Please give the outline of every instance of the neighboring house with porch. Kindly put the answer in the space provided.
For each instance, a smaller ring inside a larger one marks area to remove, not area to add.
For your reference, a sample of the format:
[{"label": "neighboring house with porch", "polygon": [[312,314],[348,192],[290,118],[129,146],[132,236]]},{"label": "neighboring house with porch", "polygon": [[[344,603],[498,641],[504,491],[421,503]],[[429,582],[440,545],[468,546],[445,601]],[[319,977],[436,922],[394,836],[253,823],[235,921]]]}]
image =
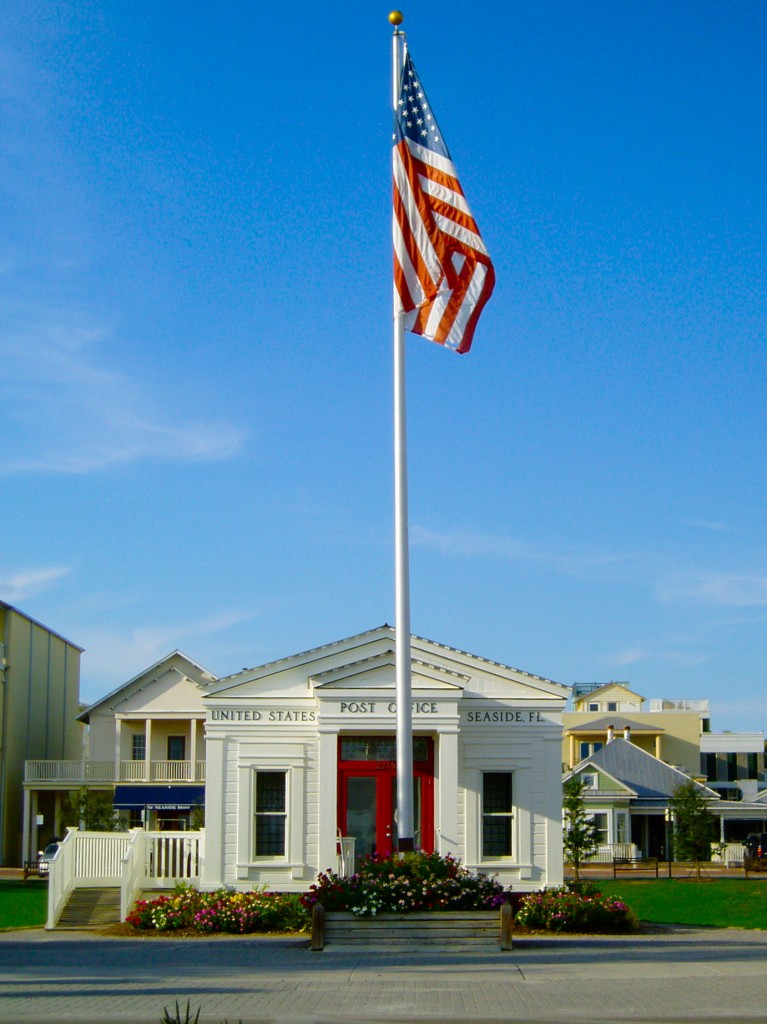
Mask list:
[{"label": "neighboring house with porch", "polygon": [[177,649],[88,708],[78,719],[87,729],[89,758],[27,760],[24,781],[23,845],[25,859],[32,859],[41,839],[36,821],[37,807],[50,804],[56,832],[60,835],[63,800],[81,787],[110,795],[124,829],[143,827],[153,830],[185,830],[195,823],[195,808],[204,808],[205,748],[203,696],[216,677]]},{"label": "neighboring house with porch", "polygon": [[[677,787],[691,781],[690,775],[665,763],[627,739],[613,738],[565,774],[564,781],[577,776],[583,783],[583,795],[587,811],[597,826],[599,841],[597,859],[606,860],[615,856],[668,858],[671,821],[670,805]],[[742,860],[738,849],[749,833],[767,831],[767,789],[750,798],[734,801],[721,799],[719,793],[698,778],[692,780],[709,799],[711,812],[719,820],[719,842],[728,846],[727,860]]]}]

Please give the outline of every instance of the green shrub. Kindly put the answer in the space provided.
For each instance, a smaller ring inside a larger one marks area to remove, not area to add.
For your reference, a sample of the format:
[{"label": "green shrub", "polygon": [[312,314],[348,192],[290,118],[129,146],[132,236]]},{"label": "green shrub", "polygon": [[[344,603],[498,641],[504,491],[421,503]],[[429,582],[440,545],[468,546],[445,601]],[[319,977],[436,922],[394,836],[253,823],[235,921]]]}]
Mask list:
[{"label": "green shrub", "polygon": [[382,912],[442,911],[472,909],[494,909],[506,900],[505,889],[497,880],[482,874],[475,874],[460,865],[458,860],[449,855],[427,854],[418,852],[398,857],[372,857],[365,860],[357,874],[345,878],[329,870],[319,875],[318,880],[301,899],[307,909],[320,902],[326,911],[350,911],[361,916],[372,916]]},{"label": "green shrub", "polygon": [[598,892],[574,892],[567,888],[560,888],[529,894],[523,899],[515,917],[515,923],[529,929],[559,932],[583,932],[592,933],[631,932],[637,930],[638,924],[636,917],[625,903],[612,897],[606,897]]}]

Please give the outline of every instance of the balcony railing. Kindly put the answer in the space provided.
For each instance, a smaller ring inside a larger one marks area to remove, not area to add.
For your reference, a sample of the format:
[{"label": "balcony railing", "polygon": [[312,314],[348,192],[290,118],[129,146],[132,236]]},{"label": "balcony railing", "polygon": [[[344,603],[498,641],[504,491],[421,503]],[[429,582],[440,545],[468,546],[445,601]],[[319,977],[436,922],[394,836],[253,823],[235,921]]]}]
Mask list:
[{"label": "balcony railing", "polygon": [[650,712],[699,712],[708,713],[710,710],[710,703],[708,699],[652,699],[650,702]]},{"label": "balcony railing", "polygon": [[25,783],[70,783],[78,785],[97,783],[156,782],[160,783],[177,782],[190,782],[201,783],[205,781],[205,761],[186,761],[164,760],[147,762],[142,760],[120,762],[116,771],[114,761],[82,761],[28,760],[25,764]]}]

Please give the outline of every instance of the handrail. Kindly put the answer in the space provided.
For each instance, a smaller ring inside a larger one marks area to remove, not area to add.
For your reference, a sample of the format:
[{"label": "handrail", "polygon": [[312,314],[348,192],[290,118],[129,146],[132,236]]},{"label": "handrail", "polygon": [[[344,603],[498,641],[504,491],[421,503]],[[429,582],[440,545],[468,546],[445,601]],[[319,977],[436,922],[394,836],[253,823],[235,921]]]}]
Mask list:
[{"label": "handrail", "polygon": [[145,857],[145,841],[146,833],[142,828],[131,830],[131,836],[126,850],[122,858],[120,913],[121,922],[125,921],[133,904],[137,893],[140,889],[144,871]]},{"label": "handrail", "polygon": [[169,888],[181,881],[198,881],[201,875],[204,852],[204,832],[147,832],[139,828],[126,833],[107,833],[81,832],[71,827],[50,863],[47,929],[53,929],[72,888],[83,886],[119,885],[121,921],[125,919],[139,891],[143,888]]},{"label": "handrail", "polygon": [[68,827],[66,835],[49,863],[48,902],[48,912],[46,924],[46,929],[53,929],[64,902],[73,886],[74,874],[74,852],[76,840],[77,828]]}]

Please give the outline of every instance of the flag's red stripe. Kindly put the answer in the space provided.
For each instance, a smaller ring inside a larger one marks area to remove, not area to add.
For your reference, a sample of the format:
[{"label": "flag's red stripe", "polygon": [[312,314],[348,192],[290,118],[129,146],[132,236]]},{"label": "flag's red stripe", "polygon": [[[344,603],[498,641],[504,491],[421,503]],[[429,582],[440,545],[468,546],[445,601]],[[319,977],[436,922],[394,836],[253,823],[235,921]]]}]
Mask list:
[{"label": "flag's red stripe", "polygon": [[[434,294],[434,283],[417,243],[415,234],[411,227],[408,211],[399,190],[395,186],[394,193],[394,214],[402,235],[402,243],[415,272],[424,294],[428,296]],[[416,298],[411,296],[403,273],[398,280],[398,290],[406,310],[413,309],[417,303]],[[410,304],[406,299],[406,295],[410,297]]]}]

